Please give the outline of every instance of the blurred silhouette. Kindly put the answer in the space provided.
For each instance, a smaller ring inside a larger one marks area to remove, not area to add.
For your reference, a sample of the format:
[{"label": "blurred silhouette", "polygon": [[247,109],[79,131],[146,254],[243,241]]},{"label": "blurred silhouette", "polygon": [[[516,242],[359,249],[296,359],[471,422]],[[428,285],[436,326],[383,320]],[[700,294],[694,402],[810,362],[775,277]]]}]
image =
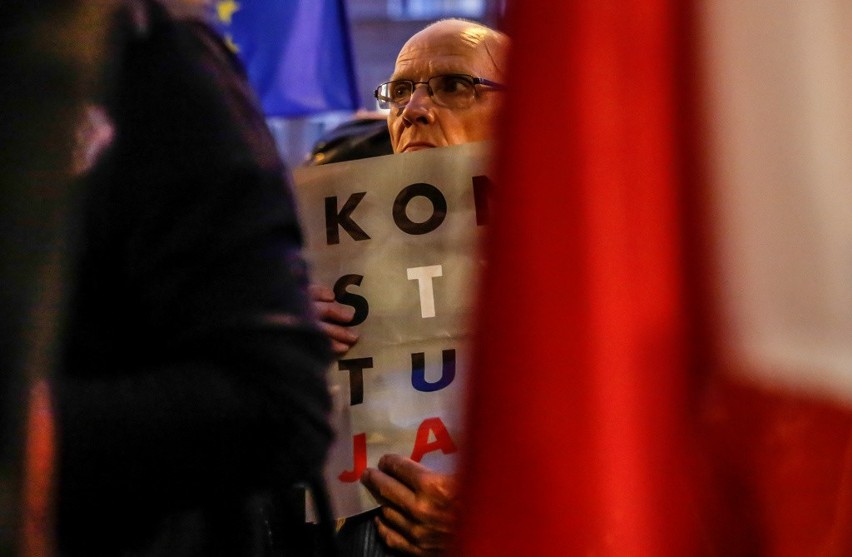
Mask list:
[{"label": "blurred silhouette", "polygon": [[[3,400],[3,487],[13,485],[11,500],[3,502],[3,554],[11,554],[20,530],[13,515],[20,502],[23,413],[17,410],[35,379],[49,379],[56,430],[56,541],[60,555],[273,555],[287,551],[278,515],[269,511],[276,497],[297,481],[314,485],[331,436],[324,371],[329,359],[328,345],[311,314],[298,230],[286,171],[238,64],[221,40],[200,21],[174,19],[155,1],[129,1],[83,6],[73,3],[19,5],[1,27],[6,44],[27,47],[3,61],[3,164],[3,311]],[[104,86],[87,90],[88,76]],[[20,349],[4,349],[21,339]],[[91,53],[108,53],[101,61]]]},{"label": "blurred silhouette", "polygon": [[[84,192],[72,182],[72,145],[82,99],[92,91],[94,73],[100,62],[101,49],[97,48],[105,10],[70,1],[5,1],[0,26],[0,46],[5,54],[0,59],[0,194],[0,384],[0,554],[51,556],[49,483],[52,462],[43,462],[41,468],[25,470],[25,446],[48,452],[53,441],[38,414],[28,402],[31,387],[51,376],[54,369],[65,297],[65,282],[72,277],[67,256],[72,245],[67,232],[73,227],[76,206]],[[28,414],[35,429],[26,432]]]}]

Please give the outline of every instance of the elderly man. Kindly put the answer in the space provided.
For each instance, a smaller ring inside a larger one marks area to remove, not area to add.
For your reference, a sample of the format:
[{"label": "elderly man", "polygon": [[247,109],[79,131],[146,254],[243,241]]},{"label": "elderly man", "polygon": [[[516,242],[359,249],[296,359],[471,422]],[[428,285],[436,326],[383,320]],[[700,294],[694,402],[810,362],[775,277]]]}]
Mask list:
[{"label": "elderly man", "polygon": [[[510,42],[505,35],[476,23],[455,19],[448,19],[433,23],[409,39],[399,53],[391,79],[377,88],[375,94],[380,106],[389,110],[387,123],[394,154],[491,139],[494,135],[505,81],[505,62]],[[442,553],[451,539],[457,510],[455,480],[453,476],[437,473],[403,456],[390,454],[381,457],[377,468],[368,468],[360,480],[383,505],[375,520],[379,536],[392,551],[415,555],[437,555]],[[326,330],[338,354],[344,354],[357,340],[357,335],[343,325],[352,319],[352,308],[335,303],[331,289],[314,287],[313,295]],[[361,554],[382,555],[382,549],[367,541],[361,544]]]}]

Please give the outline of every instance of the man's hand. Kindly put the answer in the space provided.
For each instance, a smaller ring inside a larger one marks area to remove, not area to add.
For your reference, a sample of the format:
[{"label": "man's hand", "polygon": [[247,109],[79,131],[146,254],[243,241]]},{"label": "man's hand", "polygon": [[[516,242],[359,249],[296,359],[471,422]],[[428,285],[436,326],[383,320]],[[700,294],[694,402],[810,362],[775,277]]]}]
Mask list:
[{"label": "man's hand", "polygon": [[351,327],[343,326],[353,319],[355,311],[353,307],[341,304],[335,301],[334,293],[331,288],[319,285],[310,285],[308,291],[323,331],[330,340],[334,354],[338,356],[344,355],[357,341],[359,337]]},{"label": "man's hand", "polygon": [[456,483],[455,476],[435,472],[418,463],[396,454],[383,455],[378,464],[378,469],[367,468],[362,475],[361,481],[383,506],[381,516],[376,519],[379,534],[389,548],[417,556],[440,556],[447,548],[454,532],[457,514]]}]

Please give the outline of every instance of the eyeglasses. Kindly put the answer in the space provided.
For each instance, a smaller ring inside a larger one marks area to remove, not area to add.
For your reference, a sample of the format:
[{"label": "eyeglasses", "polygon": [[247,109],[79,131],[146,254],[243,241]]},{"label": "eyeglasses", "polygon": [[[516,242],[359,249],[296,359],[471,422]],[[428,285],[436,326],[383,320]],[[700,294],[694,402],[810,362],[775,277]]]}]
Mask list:
[{"label": "eyeglasses", "polygon": [[383,109],[400,108],[408,104],[417,85],[425,83],[429,95],[437,105],[449,108],[466,108],[472,105],[476,95],[476,85],[485,86],[498,91],[506,90],[504,85],[486,79],[463,74],[450,74],[431,77],[427,81],[395,80],[381,84],[375,91],[374,95],[378,102],[378,106]]}]

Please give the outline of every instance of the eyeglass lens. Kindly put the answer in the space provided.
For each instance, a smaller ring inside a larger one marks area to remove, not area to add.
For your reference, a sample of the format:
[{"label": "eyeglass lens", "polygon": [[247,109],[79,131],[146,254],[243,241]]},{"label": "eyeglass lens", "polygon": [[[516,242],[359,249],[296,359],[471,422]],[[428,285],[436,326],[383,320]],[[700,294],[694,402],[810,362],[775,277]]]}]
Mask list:
[{"label": "eyeglass lens", "polygon": [[[436,103],[446,107],[459,108],[470,105],[475,95],[475,88],[473,80],[466,76],[458,75],[444,75],[431,77],[427,83],[431,96]],[[403,106],[409,102],[416,85],[413,81],[402,80],[387,83],[380,91],[380,96],[386,96],[394,106]]]}]

